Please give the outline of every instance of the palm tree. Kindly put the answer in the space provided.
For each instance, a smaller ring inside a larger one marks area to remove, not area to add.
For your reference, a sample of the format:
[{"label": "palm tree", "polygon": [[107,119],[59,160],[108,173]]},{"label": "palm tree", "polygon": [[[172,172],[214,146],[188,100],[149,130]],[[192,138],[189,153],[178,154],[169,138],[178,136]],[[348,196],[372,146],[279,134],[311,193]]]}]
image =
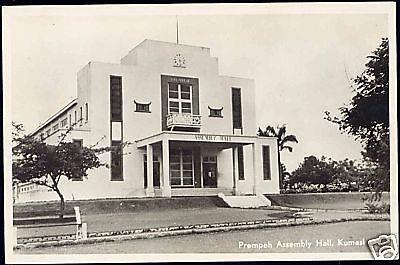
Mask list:
[{"label": "palm tree", "polygon": [[287,145],[288,143],[293,142],[298,143],[298,141],[295,135],[286,135],[286,125],[279,126],[280,125],[278,125],[275,131],[275,128],[271,126],[267,126],[264,132],[260,127],[258,130],[258,135],[260,136],[275,137],[277,138],[278,150],[279,174],[279,186],[281,190],[283,185],[282,172],[282,165],[280,161],[280,152],[286,149],[290,152],[294,151],[293,150],[292,146]]}]

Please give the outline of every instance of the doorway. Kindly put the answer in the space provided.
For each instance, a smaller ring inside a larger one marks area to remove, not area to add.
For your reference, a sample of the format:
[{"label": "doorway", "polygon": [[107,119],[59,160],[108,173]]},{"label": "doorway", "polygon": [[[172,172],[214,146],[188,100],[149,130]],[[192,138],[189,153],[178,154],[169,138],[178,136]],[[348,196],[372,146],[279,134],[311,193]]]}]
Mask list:
[{"label": "doorway", "polygon": [[215,156],[203,156],[202,166],[203,182],[203,187],[210,188],[216,188],[217,186],[217,157]]}]

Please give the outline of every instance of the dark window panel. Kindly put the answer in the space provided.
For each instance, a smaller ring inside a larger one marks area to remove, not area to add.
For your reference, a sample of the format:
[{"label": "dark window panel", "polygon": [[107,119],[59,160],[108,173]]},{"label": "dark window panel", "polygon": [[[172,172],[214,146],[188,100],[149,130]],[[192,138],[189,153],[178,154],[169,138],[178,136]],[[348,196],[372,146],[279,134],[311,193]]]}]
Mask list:
[{"label": "dark window panel", "polygon": [[245,179],[244,176],[244,160],[243,147],[239,147],[238,150],[238,169],[239,177],[238,175],[239,180],[243,180]]},{"label": "dark window panel", "polygon": [[263,163],[263,179],[266,180],[271,180],[270,160],[270,150],[269,146],[264,146],[262,147]]},{"label": "dark window panel", "polygon": [[121,141],[112,141],[112,147],[114,147],[111,152],[111,180],[114,181],[123,181],[123,152],[121,144]]},{"label": "dark window panel", "polygon": [[232,104],[233,128],[236,129],[242,129],[242,115],[241,96],[241,89],[239,88],[232,88]]}]

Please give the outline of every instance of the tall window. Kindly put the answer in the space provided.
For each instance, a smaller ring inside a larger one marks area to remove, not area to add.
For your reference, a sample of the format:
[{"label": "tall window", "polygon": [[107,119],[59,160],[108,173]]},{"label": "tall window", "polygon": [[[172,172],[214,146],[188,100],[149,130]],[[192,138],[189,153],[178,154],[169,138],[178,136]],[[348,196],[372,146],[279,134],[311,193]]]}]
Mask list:
[{"label": "tall window", "polygon": [[242,115],[241,96],[241,92],[240,88],[232,88],[232,111],[233,125],[233,129],[242,129]]},{"label": "tall window", "polygon": [[194,177],[193,164],[194,163],[193,158],[193,154],[191,150],[171,150],[170,157],[170,179],[171,187],[188,186],[193,186],[194,180],[193,182]]},{"label": "tall window", "polygon": [[110,76],[110,97],[111,121],[122,121],[122,77],[120,76]]},{"label": "tall window", "polygon": [[111,153],[111,180],[114,181],[122,181],[123,179],[123,155],[122,150],[121,141],[112,141],[112,148],[113,146]]},{"label": "tall window", "polygon": [[74,114],[74,124],[78,123],[77,122],[77,112],[75,109]]},{"label": "tall window", "polygon": [[[110,123],[111,145],[114,148],[111,152],[111,181],[123,181],[123,152],[121,144],[122,142],[122,76],[110,76]],[[119,131],[114,131],[113,128],[119,128]]]},{"label": "tall window", "polygon": [[83,116],[83,110],[81,106],[80,108],[80,119],[79,119],[82,124]]},{"label": "tall window", "polygon": [[172,83],[168,83],[168,95],[169,101],[168,99],[169,107],[169,113],[192,113],[192,85],[188,84]]},{"label": "tall window", "polygon": [[88,121],[89,117],[89,110],[88,103],[85,103],[85,109],[86,121]]},{"label": "tall window", "polygon": [[69,124],[70,128],[72,124],[72,116],[73,115],[69,114]]},{"label": "tall window", "polygon": [[244,160],[243,147],[238,147],[238,176],[239,180],[244,180]]},{"label": "tall window", "polygon": [[[81,139],[73,139],[73,143],[77,148],[81,149],[83,146],[83,140]],[[83,177],[81,176],[77,176],[77,175],[73,177],[72,180],[73,181],[82,181],[83,179]]]},{"label": "tall window", "polygon": [[266,180],[271,180],[270,160],[270,150],[269,146],[262,146],[263,164],[263,179]]}]

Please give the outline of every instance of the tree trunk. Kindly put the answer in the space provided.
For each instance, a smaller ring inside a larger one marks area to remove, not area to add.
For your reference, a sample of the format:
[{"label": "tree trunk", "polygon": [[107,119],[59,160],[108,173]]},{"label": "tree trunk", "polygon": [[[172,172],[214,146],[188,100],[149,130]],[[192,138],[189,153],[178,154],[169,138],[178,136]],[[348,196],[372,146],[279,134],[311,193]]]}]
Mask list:
[{"label": "tree trunk", "polygon": [[63,218],[63,216],[65,208],[65,202],[64,198],[62,194],[59,190],[58,188],[54,190],[56,191],[56,192],[60,198],[60,207],[59,218]]}]

